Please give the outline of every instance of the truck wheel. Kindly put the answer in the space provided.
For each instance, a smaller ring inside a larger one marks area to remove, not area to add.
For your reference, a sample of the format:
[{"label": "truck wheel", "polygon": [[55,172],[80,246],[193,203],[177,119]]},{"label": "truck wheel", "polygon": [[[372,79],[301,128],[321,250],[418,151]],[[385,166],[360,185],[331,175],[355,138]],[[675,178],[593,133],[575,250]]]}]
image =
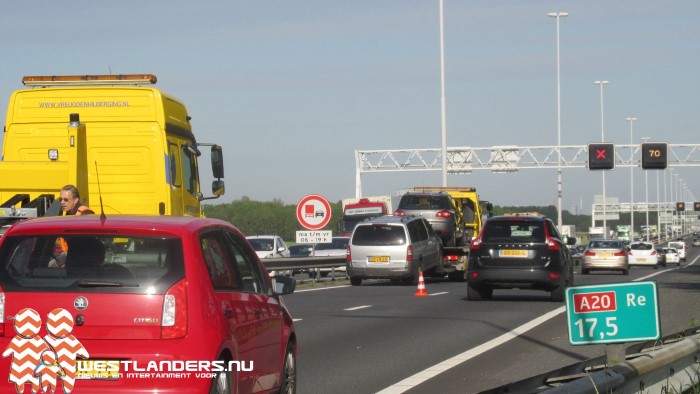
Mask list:
[{"label": "truck wheel", "polygon": [[360,286],[362,282],[362,278],[360,277],[350,277],[350,282],[352,286]]}]

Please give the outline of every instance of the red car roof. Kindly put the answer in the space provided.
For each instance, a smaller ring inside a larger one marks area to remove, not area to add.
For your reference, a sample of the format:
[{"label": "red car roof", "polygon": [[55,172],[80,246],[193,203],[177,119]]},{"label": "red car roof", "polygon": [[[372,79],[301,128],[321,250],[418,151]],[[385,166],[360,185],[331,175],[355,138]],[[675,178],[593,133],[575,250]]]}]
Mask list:
[{"label": "red car roof", "polygon": [[50,234],[84,233],[97,234],[102,233],[117,234],[121,233],[161,235],[166,236],[178,236],[185,232],[193,232],[202,227],[215,226],[234,228],[230,223],[217,219],[171,216],[151,216],[111,215],[102,220],[100,215],[82,215],[77,216],[45,217],[25,220],[15,224],[7,230],[6,235],[21,235],[41,233]]}]

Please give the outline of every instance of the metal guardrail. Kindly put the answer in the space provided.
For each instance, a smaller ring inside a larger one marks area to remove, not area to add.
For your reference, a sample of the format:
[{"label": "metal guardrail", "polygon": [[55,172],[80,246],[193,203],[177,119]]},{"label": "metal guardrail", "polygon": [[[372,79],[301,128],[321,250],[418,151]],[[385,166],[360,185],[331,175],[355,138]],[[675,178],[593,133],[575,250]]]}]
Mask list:
[{"label": "metal guardrail", "polygon": [[552,371],[482,392],[481,394],[522,393],[546,393],[551,394],[568,393],[572,394],[625,393],[678,393],[690,391],[694,387],[700,384],[700,329],[696,327],[667,337],[660,341],[634,344],[626,349],[626,360],[616,365],[610,366],[606,365],[606,357],[602,356],[574,364]]},{"label": "metal guardrail", "polygon": [[346,264],[346,256],[321,257],[317,256],[315,257],[291,258],[279,258],[261,259],[262,262],[268,271],[277,270],[303,270],[319,268],[335,268],[344,267]]}]

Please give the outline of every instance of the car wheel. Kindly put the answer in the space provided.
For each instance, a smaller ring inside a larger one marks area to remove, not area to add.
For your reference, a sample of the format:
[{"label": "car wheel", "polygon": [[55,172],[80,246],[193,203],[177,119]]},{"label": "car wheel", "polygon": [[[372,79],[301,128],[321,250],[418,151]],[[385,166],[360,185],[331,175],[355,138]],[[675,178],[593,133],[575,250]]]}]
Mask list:
[{"label": "car wheel", "polygon": [[565,279],[561,279],[560,282],[559,286],[552,290],[550,293],[551,300],[554,302],[563,302],[564,300],[565,295],[566,283]]},{"label": "car wheel", "polygon": [[468,300],[474,301],[478,301],[482,300],[482,294],[481,290],[479,286],[471,283],[469,283],[467,287],[467,296]]},{"label": "car wheel", "polygon": [[296,363],[296,359],[294,353],[294,346],[291,342],[287,347],[285,355],[284,364],[280,389],[280,394],[292,394],[296,393],[297,377]]},{"label": "car wheel", "polygon": [[362,278],[360,277],[351,277],[350,280],[351,285],[354,286],[360,286],[362,282]]},{"label": "car wheel", "polygon": [[217,372],[212,381],[212,384],[209,391],[210,394],[223,394],[232,392],[233,382],[233,371],[223,372]]},{"label": "car wheel", "polygon": [[629,275],[629,269],[624,269],[623,271],[622,269],[622,274],[625,275]]}]

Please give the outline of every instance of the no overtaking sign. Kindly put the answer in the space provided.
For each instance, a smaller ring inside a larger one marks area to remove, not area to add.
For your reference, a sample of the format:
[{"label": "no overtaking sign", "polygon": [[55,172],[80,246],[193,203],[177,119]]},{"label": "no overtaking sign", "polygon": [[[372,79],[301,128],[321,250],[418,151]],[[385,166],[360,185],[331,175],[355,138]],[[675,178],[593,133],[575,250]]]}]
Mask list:
[{"label": "no overtaking sign", "polygon": [[331,216],[331,209],[330,205],[326,199],[319,195],[308,195],[301,199],[296,208],[296,215],[300,225],[309,230],[318,230],[326,226],[330,222]]}]

